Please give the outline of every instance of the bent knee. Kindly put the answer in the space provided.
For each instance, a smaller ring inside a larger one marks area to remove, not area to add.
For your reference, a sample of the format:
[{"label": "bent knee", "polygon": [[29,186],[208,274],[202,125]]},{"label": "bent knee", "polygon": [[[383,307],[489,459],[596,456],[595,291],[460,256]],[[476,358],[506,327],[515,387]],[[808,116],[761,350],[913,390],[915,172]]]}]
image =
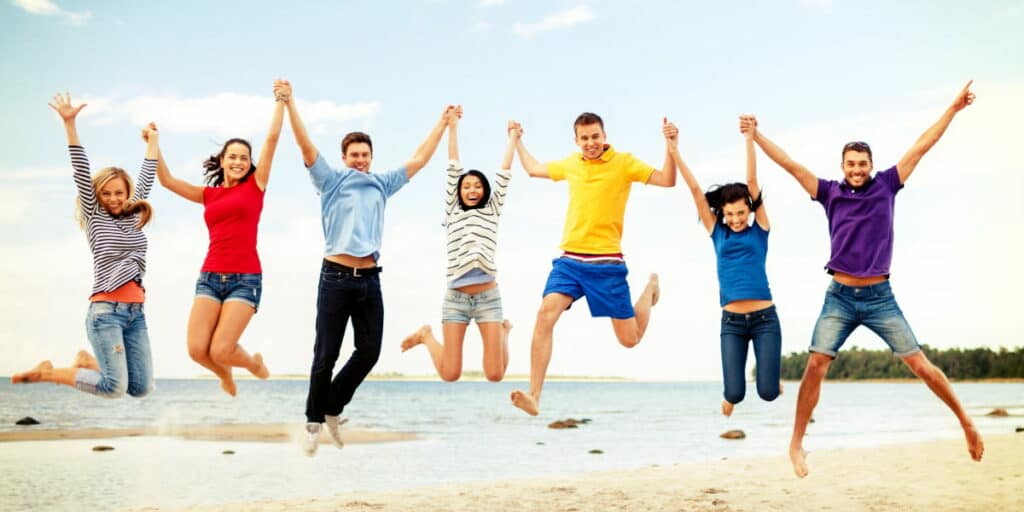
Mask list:
[{"label": "bent knee", "polygon": [[459,380],[461,376],[461,370],[444,370],[438,373],[444,382],[455,382]]},{"label": "bent knee", "polygon": [[503,380],[504,375],[504,371],[500,370],[489,370],[485,369],[485,375],[486,379],[490,382],[499,382]]},{"label": "bent knee", "polygon": [[135,398],[142,398],[150,394],[153,390],[155,386],[150,383],[150,384],[135,386],[130,386],[127,391],[127,394]]},{"label": "bent knee", "polygon": [[223,366],[230,366],[231,356],[234,351],[234,347],[221,348],[211,349],[209,356],[212,361],[217,364]]},{"label": "bent knee", "polygon": [[189,357],[196,362],[202,362],[210,360],[211,358],[208,348],[196,347],[189,346],[188,351]]},{"label": "bent knee", "polygon": [[616,333],[618,340],[620,344],[627,348],[633,348],[639,343],[640,339],[639,335],[636,332],[626,334]]},{"label": "bent knee", "polygon": [[726,391],[723,395],[724,399],[728,402],[735,405],[743,401],[745,397],[745,391]]},{"label": "bent knee", "polygon": [[114,399],[121,398],[126,394],[128,385],[123,380],[105,379],[96,386],[96,394],[101,397]]},{"label": "bent knee", "polygon": [[763,390],[759,389],[758,394],[761,399],[765,401],[774,401],[778,397],[780,393],[778,387],[771,389],[767,390]]}]

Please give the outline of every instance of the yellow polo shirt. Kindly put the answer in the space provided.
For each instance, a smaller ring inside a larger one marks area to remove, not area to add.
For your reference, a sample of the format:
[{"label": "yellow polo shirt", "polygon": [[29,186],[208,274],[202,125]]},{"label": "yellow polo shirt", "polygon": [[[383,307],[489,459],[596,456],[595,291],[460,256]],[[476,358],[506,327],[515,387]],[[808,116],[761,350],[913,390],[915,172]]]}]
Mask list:
[{"label": "yellow polo shirt", "polygon": [[564,159],[547,163],[546,167],[552,180],[559,181],[565,179],[569,184],[570,200],[566,217],[561,248],[565,251],[589,254],[606,254],[621,253],[621,241],[625,208],[633,182],[646,183],[654,171],[653,167],[644,163],[629,153],[618,153],[609,145],[598,160],[585,160],[580,152]]}]

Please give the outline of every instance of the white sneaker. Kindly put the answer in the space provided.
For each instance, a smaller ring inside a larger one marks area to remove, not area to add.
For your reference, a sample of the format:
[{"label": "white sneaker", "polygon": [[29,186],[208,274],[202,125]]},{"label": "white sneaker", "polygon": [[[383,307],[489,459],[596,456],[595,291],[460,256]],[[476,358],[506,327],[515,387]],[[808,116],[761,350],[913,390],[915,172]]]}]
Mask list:
[{"label": "white sneaker", "polygon": [[305,434],[302,440],[302,447],[304,454],[310,457],[315,455],[318,447],[321,429],[321,425],[318,423],[307,423],[305,429]]},{"label": "white sneaker", "polygon": [[340,433],[340,426],[348,422],[347,418],[340,419],[340,422],[338,416],[325,415],[325,423],[327,427],[327,430],[335,446],[340,449],[344,446]]}]

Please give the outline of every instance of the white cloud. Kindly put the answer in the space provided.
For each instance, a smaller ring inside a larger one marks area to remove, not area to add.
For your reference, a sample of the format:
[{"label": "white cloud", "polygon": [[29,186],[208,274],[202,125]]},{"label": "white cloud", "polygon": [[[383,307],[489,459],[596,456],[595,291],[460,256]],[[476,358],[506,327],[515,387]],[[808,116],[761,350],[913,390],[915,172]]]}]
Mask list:
[{"label": "white cloud", "polygon": [[[92,125],[105,125],[124,120],[140,126],[151,121],[156,122],[161,130],[194,134],[211,134],[222,137],[237,136],[248,136],[264,132],[269,123],[273,102],[269,97],[225,92],[210,96],[194,98],[181,98],[174,96],[141,96],[124,99],[100,97],[86,97],[81,100],[89,105],[85,112],[92,117]],[[335,124],[373,116],[379,109],[379,104],[373,101],[348,104],[338,104],[331,101],[313,101],[309,102],[298,102],[297,106],[310,130],[316,132]]]},{"label": "white cloud", "polygon": [[526,24],[522,23],[516,23],[515,28],[515,32],[519,35],[525,38],[530,38],[538,33],[561,28],[568,28],[593,19],[597,16],[589,6],[584,5],[580,5],[572,9],[549,15],[539,22]]},{"label": "white cloud", "polygon": [[78,13],[65,10],[49,0],[11,0],[12,4],[31,14],[46,16],[57,16],[65,18],[70,24],[78,26],[83,25],[92,17],[91,12],[87,11]]}]

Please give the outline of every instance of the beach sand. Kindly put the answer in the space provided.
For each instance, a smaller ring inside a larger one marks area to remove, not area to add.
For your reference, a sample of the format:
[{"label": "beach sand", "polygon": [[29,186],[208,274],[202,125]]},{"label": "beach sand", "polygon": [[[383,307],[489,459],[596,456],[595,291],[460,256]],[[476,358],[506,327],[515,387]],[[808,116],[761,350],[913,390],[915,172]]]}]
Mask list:
[{"label": "beach sand", "polygon": [[267,511],[538,511],[728,511],[987,511],[1024,510],[1024,433],[987,437],[984,461],[976,464],[969,457],[962,438],[901,445],[813,452],[809,455],[810,475],[804,479],[795,478],[786,455],[771,458],[719,460],[712,462],[575,475],[565,477],[450,484],[385,493],[350,493],[327,498],[250,502],[187,509],[191,511],[238,510]]},{"label": "beach sand", "polygon": [[[119,429],[97,429],[63,430],[37,429],[29,427],[25,430],[6,432],[0,432],[0,442],[19,441],[36,441],[82,439],[103,439],[123,437],[154,436],[178,437],[189,440],[226,441],[290,442],[294,439],[298,439],[303,430],[304,424],[233,424],[211,425],[174,425]],[[414,440],[418,438],[415,434],[400,432],[384,432],[342,429],[342,438],[345,443],[370,443]],[[321,443],[331,443],[325,428],[321,436]]]}]

